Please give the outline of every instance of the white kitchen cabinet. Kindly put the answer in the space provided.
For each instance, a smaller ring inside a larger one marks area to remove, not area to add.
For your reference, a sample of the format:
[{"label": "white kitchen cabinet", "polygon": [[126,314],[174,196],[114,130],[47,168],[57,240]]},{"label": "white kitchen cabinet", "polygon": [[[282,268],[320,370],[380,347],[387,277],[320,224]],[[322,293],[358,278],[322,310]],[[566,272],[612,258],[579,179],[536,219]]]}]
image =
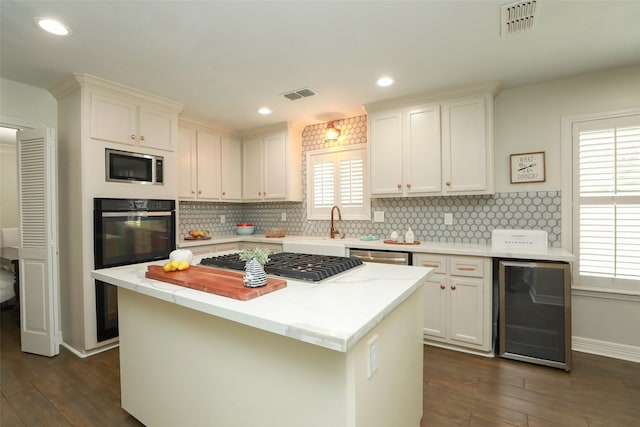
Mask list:
[{"label": "white kitchen cabinet", "polygon": [[177,114],[173,111],[138,103],[125,96],[118,96],[114,94],[106,95],[102,93],[92,93],[90,102],[91,116],[90,134],[92,139],[170,151],[174,151],[174,143],[177,126]]},{"label": "white kitchen cabinet", "polygon": [[258,248],[265,249],[269,249],[272,253],[279,252],[283,252],[283,245],[280,243],[273,243],[255,242],[241,241],[238,248],[241,250]]},{"label": "white kitchen cabinet", "polygon": [[492,355],[491,303],[492,299],[491,276],[491,258],[436,255],[420,253],[414,253],[412,264],[434,268],[434,272],[424,286],[425,311],[423,329],[425,342],[450,348],[461,348],[485,355]]},{"label": "white kitchen cabinet", "polygon": [[428,103],[416,103],[416,98],[401,102],[371,104],[367,106],[369,125],[369,142],[371,197],[404,197],[485,194],[493,194],[493,94],[496,86],[482,85],[474,89],[471,95],[465,96],[462,91],[452,91],[437,95]]},{"label": "white kitchen cabinet", "polygon": [[371,191],[372,195],[403,196],[422,195],[441,192],[440,128],[440,112],[439,105],[424,105],[411,108],[371,114],[369,118],[370,128],[370,139]]},{"label": "white kitchen cabinet", "polygon": [[221,136],[210,131],[204,131],[182,126],[179,130],[179,151],[178,155],[180,167],[179,186],[179,198],[184,200],[221,201],[241,201],[241,149],[239,141],[227,136]]},{"label": "white kitchen cabinet", "polygon": [[239,250],[239,242],[230,242],[228,243],[224,243],[204,245],[190,246],[182,246],[178,243],[178,247],[190,250],[194,255],[203,255],[217,252],[235,250]]},{"label": "white kitchen cabinet", "polygon": [[458,194],[480,194],[493,192],[493,170],[492,115],[491,111],[492,95],[479,96],[448,102],[442,104],[442,148],[443,178],[445,185],[442,192],[447,195]]},{"label": "white kitchen cabinet", "polygon": [[243,137],[242,148],[242,195],[243,201],[302,201],[302,168],[301,134],[303,126],[285,123],[268,129],[249,133]]}]

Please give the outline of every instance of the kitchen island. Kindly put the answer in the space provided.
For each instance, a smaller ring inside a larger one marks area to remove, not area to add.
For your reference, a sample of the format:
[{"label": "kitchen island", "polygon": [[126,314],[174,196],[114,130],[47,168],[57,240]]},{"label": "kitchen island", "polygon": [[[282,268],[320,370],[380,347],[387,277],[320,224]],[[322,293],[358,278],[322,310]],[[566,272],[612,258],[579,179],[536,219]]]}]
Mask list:
[{"label": "kitchen island", "polygon": [[145,278],[148,263],[93,271],[94,278],[118,286],[122,407],[147,426],[197,425],[208,426],[418,426],[422,415],[422,318],[423,314],[422,285],[431,273],[429,268],[368,264],[318,283],[287,280],[287,287],[248,301],[240,301]]}]

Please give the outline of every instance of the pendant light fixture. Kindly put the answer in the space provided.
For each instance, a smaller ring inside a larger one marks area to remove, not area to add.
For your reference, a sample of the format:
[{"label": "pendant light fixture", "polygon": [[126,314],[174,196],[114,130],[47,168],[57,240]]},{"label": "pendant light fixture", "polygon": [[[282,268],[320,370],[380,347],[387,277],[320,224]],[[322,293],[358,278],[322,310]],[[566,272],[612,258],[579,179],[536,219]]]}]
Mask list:
[{"label": "pendant light fixture", "polygon": [[325,131],[325,142],[337,142],[341,134],[341,130],[336,127],[335,126],[333,121],[329,122]]}]

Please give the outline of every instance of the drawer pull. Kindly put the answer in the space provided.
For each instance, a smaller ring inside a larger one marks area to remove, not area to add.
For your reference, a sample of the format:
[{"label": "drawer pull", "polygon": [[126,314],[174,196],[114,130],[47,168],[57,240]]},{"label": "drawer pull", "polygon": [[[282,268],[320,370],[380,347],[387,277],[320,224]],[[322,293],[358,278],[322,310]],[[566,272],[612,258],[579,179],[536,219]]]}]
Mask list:
[{"label": "drawer pull", "polygon": [[133,134],[129,136],[131,137],[130,138],[133,140],[137,139],[136,138],[134,134]]},{"label": "drawer pull", "polygon": [[474,266],[461,266],[457,267],[458,270],[467,271],[475,271],[476,269],[476,267]]},{"label": "drawer pull", "polygon": [[446,288],[444,284],[440,284],[440,289],[444,290]]},{"label": "drawer pull", "polygon": [[144,135],[143,137],[142,135],[140,138],[141,141],[144,141],[145,139]]},{"label": "drawer pull", "polygon": [[451,285],[451,290],[455,291],[456,289],[456,285]]},{"label": "drawer pull", "polygon": [[428,267],[439,268],[440,266],[440,264],[439,263],[423,262],[422,265]]}]

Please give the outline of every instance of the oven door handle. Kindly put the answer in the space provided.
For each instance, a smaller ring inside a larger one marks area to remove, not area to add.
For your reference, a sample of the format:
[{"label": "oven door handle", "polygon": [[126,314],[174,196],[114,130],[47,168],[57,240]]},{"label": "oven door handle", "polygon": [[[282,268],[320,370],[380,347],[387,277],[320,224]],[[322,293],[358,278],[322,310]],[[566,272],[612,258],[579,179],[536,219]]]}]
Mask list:
[{"label": "oven door handle", "polygon": [[144,211],[129,211],[127,212],[103,212],[102,215],[103,218],[129,217],[151,217],[166,216],[170,216],[174,213],[171,211],[150,211],[152,212]]}]

